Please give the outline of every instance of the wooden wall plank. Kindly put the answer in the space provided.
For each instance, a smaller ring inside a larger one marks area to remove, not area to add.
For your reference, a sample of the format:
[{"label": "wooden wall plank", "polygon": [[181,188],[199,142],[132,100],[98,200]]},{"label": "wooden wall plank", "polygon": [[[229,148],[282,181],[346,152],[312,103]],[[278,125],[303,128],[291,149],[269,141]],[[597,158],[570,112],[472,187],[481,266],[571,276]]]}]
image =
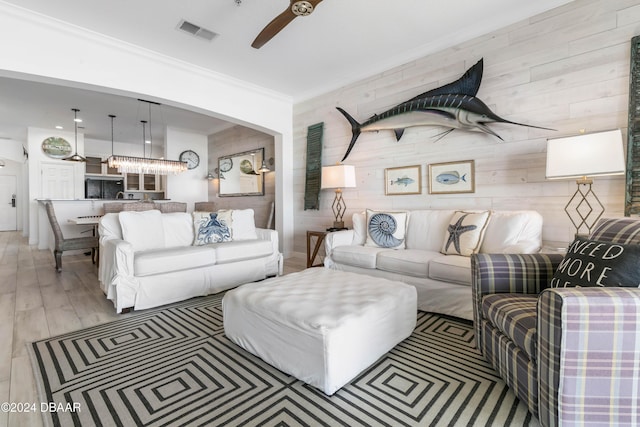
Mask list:
[{"label": "wooden wall plank", "polygon": [[[544,217],[543,239],[557,241],[570,241],[575,231],[563,208],[575,190],[575,181],[551,182],[544,178],[546,159],[546,138],[578,134],[582,128],[593,131],[621,128],[626,137],[629,88],[629,49],[631,37],[640,31],[640,12],[637,0],[583,0],[573,2],[510,26],[424,57],[294,106],[294,158],[302,162],[305,156],[304,141],[306,127],[322,120],[325,124],[325,139],[323,147],[323,165],[332,164],[341,159],[351,138],[349,123],[334,109],[339,105],[360,121],[426,90],[454,80],[480,58],[484,58],[485,66],[483,79],[478,96],[499,115],[508,119],[553,128],[554,132],[507,125],[489,125],[504,138],[504,142],[479,133],[456,131],[436,143],[432,137],[444,129],[429,127],[409,129],[398,143],[390,132],[362,133],[346,163],[356,166],[357,187],[343,191],[348,208],[344,220],[349,227],[352,214],[367,208],[422,209],[485,207],[489,209],[531,209],[539,211]],[[463,195],[429,195],[427,189],[427,164],[465,159],[474,159],[476,163],[476,193]],[[406,196],[385,196],[383,186],[384,168],[421,163],[423,167],[423,194]],[[324,228],[330,223],[332,195],[320,193],[320,211],[302,211],[304,188],[296,186],[296,197],[301,203],[295,213],[296,221],[294,251],[303,252],[305,227]],[[605,205],[605,216],[622,215],[624,207],[624,177],[595,180],[594,189]],[[304,182],[304,167],[293,170],[295,181]]]}]

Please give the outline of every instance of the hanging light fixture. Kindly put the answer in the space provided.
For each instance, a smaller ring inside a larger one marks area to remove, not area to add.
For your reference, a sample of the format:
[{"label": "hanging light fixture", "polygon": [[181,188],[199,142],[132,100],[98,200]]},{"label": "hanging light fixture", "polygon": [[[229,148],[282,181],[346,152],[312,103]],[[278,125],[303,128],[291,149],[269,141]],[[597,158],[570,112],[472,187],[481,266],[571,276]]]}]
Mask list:
[{"label": "hanging light fixture", "polygon": [[[177,174],[187,170],[187,163],[175,160],[155,159],[151,157],[152,145],[150,151],[150,157],[146,158],[146,125],[147,121],[142,121],[143,127],[143,153],[142,157],[125,156],[117,155],[112,155],[108,160],[108,167],[117,168],[119,173],[139,173],[164,175],[171,174]],[[139,99],[139,101],[149,103],[149,121],[150,143],[151,141],[151,104],[161,105],[158,103]]]},{"label": "hanging light fixture", "polygon": [[78,119],[77,114],[80,110],[76,108],[72,108],[72,111],[74,111],[74,116],[75,138],[75,150],[74,154],[70,156],[63,159],[67,161],[82,162],[86,162],[86,158],[78,154],[78,134],[77,136],[78,130],[78,122],[83,121],[80,119]]},{"label": "hanging light fixture", "polygon": [[101,161],[101,163],[109,165],[109,161],[112,156],[113,156],[114,150],[114,120],[116,116],[109,113],[108,117],[110,117],[111,123],[111,155],[110,157],[106,159]]}]

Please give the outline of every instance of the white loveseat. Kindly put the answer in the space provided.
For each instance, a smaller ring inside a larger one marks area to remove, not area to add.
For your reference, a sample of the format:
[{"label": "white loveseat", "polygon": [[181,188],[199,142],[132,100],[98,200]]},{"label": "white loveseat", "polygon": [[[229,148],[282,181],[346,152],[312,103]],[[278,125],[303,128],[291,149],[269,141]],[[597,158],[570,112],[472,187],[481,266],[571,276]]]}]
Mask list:
[{"label": "white loveseat", "polygon": [[219,292],[241,284],[264,279],[269,276],[279,275],[282,271],[282,256],[278,249],[278,235],[276,231],[256,228],[253,224],[253,212],[249,211],[251,223],[242,225],[242,230],[236,228],[236,234],[239,238],[229,242],[194,245],[194,219],[190,213],[161,213],[156,211],[110,213],[103,216],[99,224],[100,245],[99,280],[102,290],[113,303],[119,314],[124,308],[143,309]]},{"label": "white loveseat", "polygon": [[[367,238],[366,214],[360,213],[353,214],[353,229],[329,233],[325,240],[325,267],[337,270],[348,271],[401,281],[416,286],[418,294],[418,306],[420,310],[444,314],[466,319],[473,320],[471,284],[471,265],[469,256],[441,254],[449,225],[456,210],[414,210],[407,213],[405,249],[389,249],[364,245]],[[491,211],[477,253],[534,253],[540,251],[543,219],[536,211]]]}]

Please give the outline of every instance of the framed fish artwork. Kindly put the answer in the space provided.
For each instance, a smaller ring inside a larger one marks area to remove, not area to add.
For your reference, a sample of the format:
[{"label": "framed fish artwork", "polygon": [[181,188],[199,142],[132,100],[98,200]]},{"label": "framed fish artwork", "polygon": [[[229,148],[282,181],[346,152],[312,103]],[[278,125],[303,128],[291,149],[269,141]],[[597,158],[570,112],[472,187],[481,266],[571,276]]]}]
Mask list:
[{"label": "framed fish artwork", "polygon": [[429,186],[429,194],[475,193],[475,164],[474,160],[466,160],[462,161],[441,163],[429,164],[429,172],[428,176]]},{"label": "framed fish artwork", "polygon": [[410,166],[387,168],[385,170],[385,195],[402,195],[421,194],[421,165],[414,165]]}]

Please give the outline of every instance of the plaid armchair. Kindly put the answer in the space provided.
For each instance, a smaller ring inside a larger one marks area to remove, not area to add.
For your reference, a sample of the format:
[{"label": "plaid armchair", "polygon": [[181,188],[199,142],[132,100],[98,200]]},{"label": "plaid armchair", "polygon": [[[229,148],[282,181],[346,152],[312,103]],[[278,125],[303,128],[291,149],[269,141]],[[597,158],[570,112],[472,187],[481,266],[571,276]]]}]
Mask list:
[{"label": "plaid armchair", "polygon": [[[543,426],[574,425],[640,425],[640,288],[549,288],[550,281],[563,256],[558,254],[475,254],[472,259],[472,285],[476,339],[479,349],[521,401],[525,402]],[[600,220],[590,239],[623,244],[640,244],[640,220],[628,218]]]}]

